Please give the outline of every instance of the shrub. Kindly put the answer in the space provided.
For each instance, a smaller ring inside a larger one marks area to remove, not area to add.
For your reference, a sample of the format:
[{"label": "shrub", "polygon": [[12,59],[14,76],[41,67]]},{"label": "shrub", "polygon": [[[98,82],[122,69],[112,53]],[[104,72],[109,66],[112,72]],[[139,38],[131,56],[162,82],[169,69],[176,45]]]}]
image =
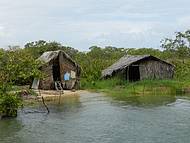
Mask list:
[{"label": "shrub", "polygon": [[17,111],[19,107],[21,104],[21,100],[17,95],[17,94],[10,93],[8,94],[1,95],[0,102],[0,115],[3,117],[16,117],[17,115]]}]

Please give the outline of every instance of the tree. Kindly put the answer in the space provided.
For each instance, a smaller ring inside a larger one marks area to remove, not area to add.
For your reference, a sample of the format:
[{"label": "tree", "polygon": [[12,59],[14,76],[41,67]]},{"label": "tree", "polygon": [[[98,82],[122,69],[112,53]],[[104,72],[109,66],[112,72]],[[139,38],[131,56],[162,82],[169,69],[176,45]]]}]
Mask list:
[{"label": "tree", "polygon": [[184,32],[176,32],[174,39],[169,38],[165,38],[165,39],[161,41],[161,47],[167,51],[168,51],[174,55],[176,56],[174,57],[179,56],[177,57],[183,59],[183,63],[185,58],[189,58],[190,56],[190,30],[188,30]]},{"label": "tree", "polygon": [[74,57],[78,52],[79,51],[71,47],[60,45],[62,44],[54,41],[52,42],[48,42],[43,40],[39,40],[39,41],[30,42],[25,45],[25,50],[26,50],[32,54],[35,59],[36,59],[41,56],[44,52],[49,51],[63,50],[64,51],[73,58],[74,58]]},{"label": "tree", "polygon": [[26,81],[35,77],[41,77],[41,71],[39,70],[40,62],[35,60],[30,54],[26,51],[22,49],[10,49],[6,51],[4,50],[0,50],[0,116],[2,116],[15,117],[17,114],[17,110],[20,104],[20,101],[18,95],[13,91],[12,90],[13,85],[17,84],[17,83],[22,81]]},{"label": "tree", "polygon": [[35,60],[32,56],[31,54],[24,50],[20,49],[16,49],[12,50],[13,49],[6,51],[5,51],[0,54],[0,82],[7,83],[17,84],[17,82],[24,80],[26,80],[25,81],[34,77],[37,77],[41,75],[41,72],[39,71],[40,61]]},{"label": "tree", "polygon": [[91,51],[85,52],[78,52],[75,57],[75,60],[78,62],[82,69],[82,73],[81,77],[86,79],[88,81],[95,81],[100,79],[102,70],[106,68],[112,64],[121,57],[126,54],[126,49],[122,48],[118,48],[110,46],[103,48],[96,46],[92,46],[88,49]]}]

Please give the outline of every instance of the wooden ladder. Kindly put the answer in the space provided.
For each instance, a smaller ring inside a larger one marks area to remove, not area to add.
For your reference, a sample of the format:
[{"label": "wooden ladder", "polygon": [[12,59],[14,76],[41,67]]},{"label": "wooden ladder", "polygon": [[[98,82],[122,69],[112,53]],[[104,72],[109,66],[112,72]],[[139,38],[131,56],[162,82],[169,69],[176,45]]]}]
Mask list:
[{"label": "wooden ladder", "polygon": [[61,93],[59,94],[63,94],[64,93],[63,88],[60,81],[55,81],[55,89]]}]

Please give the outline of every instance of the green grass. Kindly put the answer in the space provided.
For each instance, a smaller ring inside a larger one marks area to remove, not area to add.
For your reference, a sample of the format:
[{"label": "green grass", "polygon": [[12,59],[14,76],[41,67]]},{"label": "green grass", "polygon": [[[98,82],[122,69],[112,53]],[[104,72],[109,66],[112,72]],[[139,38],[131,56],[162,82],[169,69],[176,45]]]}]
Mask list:
[{"label": "green grass", "polygon": [[116,79],[111,79],[109,80],[102,80],[90,82],[88,82],[84,80],[82,80],[81,85],[82,85],[82,89],[86,89],[96,91],[101,91],[107,93],[107,94],[117,98],[123,98],[131,96],[151,95],[179,95],[187,93],[185,92],[190,92],[190,82],[188,81],[165,80],[146,80],[135,82],[129,82]]}]

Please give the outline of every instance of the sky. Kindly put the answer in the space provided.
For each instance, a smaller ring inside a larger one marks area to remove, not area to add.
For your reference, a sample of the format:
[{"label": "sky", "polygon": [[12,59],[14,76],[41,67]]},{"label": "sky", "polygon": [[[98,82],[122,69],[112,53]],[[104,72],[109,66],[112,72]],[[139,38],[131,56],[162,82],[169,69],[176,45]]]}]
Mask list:
[{"label": "sky", "polygon": [[105,46],[110,46],[130,48],[141,48],[145,47],[160,48],[160,43],[161,39],[174,36],[174,32],[190,29],[190,7],[189,9],[190,1],[188,0],[0,0],[0,47],[6,48],[10,45],[18,45],[23,46],[28,42],[39,40],[54,41],[60,42],[62,45],[70,46],[82,51],[86,51],[91,46],[96,45],[104,47]]}]

